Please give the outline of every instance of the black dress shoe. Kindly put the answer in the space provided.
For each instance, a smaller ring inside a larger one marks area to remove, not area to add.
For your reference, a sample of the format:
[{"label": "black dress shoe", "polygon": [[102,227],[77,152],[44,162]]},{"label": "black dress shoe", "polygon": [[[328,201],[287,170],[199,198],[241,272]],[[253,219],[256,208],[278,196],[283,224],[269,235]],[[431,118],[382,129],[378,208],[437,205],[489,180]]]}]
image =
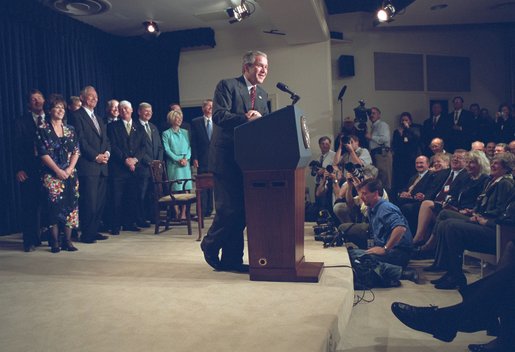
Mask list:
[{"label": "black dress shoe", "polygon": [[436,289],[447,290],[451,290],[464,288],[467,284],[467,282],[466,277],[462,274],[456,277],[452,275],[448,275],[446,279],[434,285]]},{"label": "black dress shoe", "polygon": [[140,228],[134,225],[126,225],[128,226],[123,226],[123,231],[129,231],[136,232],[140,232],[141,230]]},{"label": "black dress shoe", "polygon": [[110,237],[99,233],[98,232],[95,238],[97,240],[106,240]]},{"label": "black dress shoe", "polygon": [[223,271],[224,271],[240,273],[248,273],[249,271],[249,265],[247,264],[231,264],[233,265],[221,263],[221,268],[218,270]]},{"label": "black dress shoe", "polygon": [[207,245],[205,241],[203,240],[200,245],[202,250],[204,254],[204,258],[207,263],[216,270],[221,270],[221,265],[219,257],[219,250],[214,249]]},{"label": "black dress shoe", "polygon": [[437,284],[441,283],[445,281],[447,281],[447,279],[450,274],[448,273],[445,274],[439,278],[437,279],[430,280],[430,283],[433,284]]},{"label": "black dress shoe", "polygon": [[391,307],[393,313],[402,323],[411,328],[420,331],[431,334],[434,337],[442,341],[449,342],[455,338],[457,330],[449,327],[449,324],[442,323],[442,318],[441,314],[438,314],[438,307],[433,306],[429,307],[417,307],[398,302],[394,302]]},{"label": "black dress shoe", "polygon": [[29,245],[25,246],[24,244],[24,252],[32,252],[36,250],[35,246],[33,245]]},{"label": "black dress shoe", "polygon": [[428,272],[441,272],[446,270],[438,266],[433,263],[433,264],[428,267],[423,268],[423,271]]},{"label": "black dress shoe", "polygon": [[82,243],[91,244],[98,242],[95,240],[97,239],[87,238],[81,237],[80,240]]},{"label": "black dress shoe", "polygon": [[407,268],[402,271],[401,278],[399,279],[404,280],[408,280],[413,282],[416,284],[420,283],[419,282],[419,277],[418,273],[415,269]]},{"label": "black dress shoe", "polygon": [[61,246],[61,248],[64,252],[64,250],[72,252],[74,251],[78,251],[78,248],[75,247],[71,241],[67,242],[65,240]]},{"label": "black dress shoe", "polygon": [[138,222],[137,225],[138,227],[143,228],[150,228],[151,224],[150,226],[150,222],[146,221],[142,222]]},{"label": "black dress shoe", "polygon": [[51,247],[51,253],[59,253],[61,251],[60,247]]}]

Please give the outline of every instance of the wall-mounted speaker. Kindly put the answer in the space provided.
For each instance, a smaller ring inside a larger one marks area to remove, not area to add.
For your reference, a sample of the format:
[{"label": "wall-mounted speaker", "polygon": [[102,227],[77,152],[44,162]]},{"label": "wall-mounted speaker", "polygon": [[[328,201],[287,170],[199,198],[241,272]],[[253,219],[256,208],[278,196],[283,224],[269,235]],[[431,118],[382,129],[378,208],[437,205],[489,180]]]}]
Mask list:
[{"label": "wall-mounted speaker", "polygon": [[348,55],[341,55],[338,60],[339,77],[351,77],[355,75],[354,60],[354,56]]}]

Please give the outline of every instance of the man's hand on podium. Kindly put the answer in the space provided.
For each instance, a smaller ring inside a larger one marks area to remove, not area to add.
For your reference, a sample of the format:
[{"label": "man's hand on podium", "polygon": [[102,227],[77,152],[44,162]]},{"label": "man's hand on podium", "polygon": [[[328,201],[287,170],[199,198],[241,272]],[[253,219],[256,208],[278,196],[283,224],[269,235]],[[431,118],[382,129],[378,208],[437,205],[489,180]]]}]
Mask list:
[{"label": "man's hand on podium", "polygon": [[261,117],[262,116],[260,112],[255,110],[249,110],[246,114],[247,120],[251,121]]}]

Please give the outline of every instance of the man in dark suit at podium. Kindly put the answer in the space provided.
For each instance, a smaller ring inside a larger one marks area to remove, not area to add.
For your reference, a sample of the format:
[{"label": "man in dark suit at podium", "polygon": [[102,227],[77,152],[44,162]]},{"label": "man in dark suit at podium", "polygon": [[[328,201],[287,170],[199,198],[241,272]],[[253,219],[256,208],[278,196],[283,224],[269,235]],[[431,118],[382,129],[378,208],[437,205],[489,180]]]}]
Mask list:
[{"label": "man in dark suit at podium", "polygon": [[[243,251],[244,247],[243,232],[246,225],[245,216],[243,177],[242,172],[235,160],[234,143],[234,131],[235,127],[258,118],[269,113],[267,103],[268,97],[266,91],[257,85],[264,83],[268,70],[268,62],[266,53],[255,51],[250,51],[243,56],[242,77],[221,80],[217,85],[214,96],[213,121],[215,126],[212,137],[209,158],[209,169],[214,175],[215,206],[216,214],[211,227],[200,245],[206,262],[217,270],[248,272],[248,266],[243,264]],[[222,249],[221,259],[218,255]]]},{"label": "man in dark suit at podium", "polygon": [[[203,115],[192,120],[191,128],[192,138],[191,144],[193,164],[197,169],[197,174],[203,174],[208,172],[208,163],[210,144],[213,131],[212,112],[213,102],[210,98],[203,102],[202,107]],[[201,194],[203,217],[210,216],[213,210],[213,190],[206,190]]]}]

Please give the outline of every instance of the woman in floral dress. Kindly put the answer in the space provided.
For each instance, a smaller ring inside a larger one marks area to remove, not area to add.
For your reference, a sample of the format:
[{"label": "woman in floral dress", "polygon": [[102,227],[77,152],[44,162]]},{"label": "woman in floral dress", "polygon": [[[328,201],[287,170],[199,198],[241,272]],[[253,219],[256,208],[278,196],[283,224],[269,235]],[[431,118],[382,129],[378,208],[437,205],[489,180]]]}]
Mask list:
[{"label": "woman in floral dress", "polygon": [[[51,225],[51,233],[50,244],[52,253],[57,253],[61,250],[76,251],[71,239],[71,233],[73,229],[78,227],[78,179],[75,166],[79,157],[79,146],[74,128],[63,123],[63,119],[66,109],[66,101],[60,96],[55,95],[49,102],[48,111],[51,119],[37,130],[36,141],[37,152],[42,161],[42,177],[43,189],[46,200],[47,223]],[[58,238],[60,226],[64,228],[65,240],[60,247]]]}]

